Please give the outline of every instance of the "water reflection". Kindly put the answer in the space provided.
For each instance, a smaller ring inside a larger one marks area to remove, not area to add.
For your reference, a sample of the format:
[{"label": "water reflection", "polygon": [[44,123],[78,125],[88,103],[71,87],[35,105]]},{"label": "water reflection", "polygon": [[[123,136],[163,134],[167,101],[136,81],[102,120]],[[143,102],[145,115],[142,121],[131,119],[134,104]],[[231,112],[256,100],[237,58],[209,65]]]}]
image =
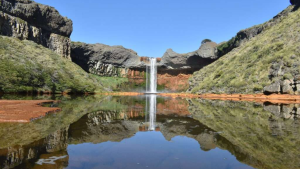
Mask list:
[{"label": "water reflection", "polygon": [[157,96],[153,94],[149,94],[151,95],[146,95],[146,104],[145,108],[146,118],[146,122],[148,122],[148,115],[149,117],[149,126],[148,130],[150,131],[154,131],[156,128],[155,121],[156,123],[156,113],[157,109],[156,111],[157,99],[156,101],[157,97]]},{"label": "water reflection", "polygon": [[[158,97],[153,94],[142,97],[75,98],[71,100],[62,101],[59,106],[64,110],[58,114],[53,114],[28,124],[0,124],[0,168],[143,168],[260,168],[264,169],[283,168],[300,168],[300,156],[299,149],[300,137],[299,120],[297,119],[298,105],[278,105],[247,103],[224,101],[208,101],[197,99],[175,99]],[[294,115],[291,119],[289,115]]]}]

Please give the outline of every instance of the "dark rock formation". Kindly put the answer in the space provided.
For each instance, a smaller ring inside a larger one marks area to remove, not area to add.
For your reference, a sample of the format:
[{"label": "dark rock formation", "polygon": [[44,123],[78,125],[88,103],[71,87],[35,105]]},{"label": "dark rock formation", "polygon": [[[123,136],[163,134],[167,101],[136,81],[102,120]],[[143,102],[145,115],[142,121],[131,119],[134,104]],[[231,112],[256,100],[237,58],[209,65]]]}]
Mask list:
[{"label": "dark rock formation", "polygon": [[138,132],[139,126],[139,122],[129,121],[122,121],[118,120],[120,111],[98,111],[93,113],[88,114],[75,123],[70,126],[69,134],[69,139],[71,143],[77,143],[90,142],[95,144],[110,141],[119,142],[126,138],[130,138],[136,133]]},{"label": "dark rock formation", "polygon": [[168,69],[188,69],[193,68],[198,70],[207,65],[211,63],[217,59],[216,50],[216,48],[217,44],[213,42],[208,42],[203,44],[202,44],[198,50],[196,51],[184,54],[179,54],[175,52],[171,49],[168,49],[162,57],[161,66],[165,67]]},{"label": "dark rock formation", "polygon": [[54,51],[63,57],[70,59],[70,36],[73,30],[72,25],[72,21],[60,15],[59,12],[52,7],[36,3],[30,0],[2,0],[0,8],[0,34],[2,35],[15,37],[24,40],[24,39],[31,40],[48,48]]},{"label": "dark rock formation", "polygon": [[[146,65],[148,62],[148,58],[138,56],[136,52],[130,49],[127,49],[121,46],[110,46],[102,44],[87,44],[79,42],[72,42],[71,48],[72,52],[71,57],[73,62],[74,62],[83,68],[85,71],[102,76],[110,76],[127,77],[130,69],[137,69],[144,70]],[[184,70],[191,70],[191,73],[211,63],[217,59],[216,52],[216,48],[217,44],[213,42],[209,42],[202,44],[197,51],[185,54],[179,54],[170,49],[169,48],[162,58],[157,59],[158,63],[157,64],[159,70],[168,70],[179,69],[179,71]]]},{"label": "dark rock formation", "polygon": [[290,0],[290,3],[293,5],[299,5],[300,4],[300,0]]},{"label": "dark rock formation", "polygon": [[126,75],[128,68],[137,67],[140,63],[140,58],[134,50],[127,49],[121,46],[110,46],[102,44],[88,44],[76,42],[73,42],[71,46],[72,50],[72,56],[71,54],[72,61],[82,67],[85,71],[102,76],[122,76]]},{"label": "dark rock formation", "polygon": [[60,157],[58,161],[56,161],[52,168],[64,168],[68,166],[68,158],[67,150],[68,140],[68,127],[59,130],[51,134],[45,138],[31,143],[27,145],[20,146],[16,145],[6,148],[0,149],[0,168],[27,168],[32,165],[32,161],[37,161],[37,163],[49,162],[50,157],[57,156],[55,157]]}]

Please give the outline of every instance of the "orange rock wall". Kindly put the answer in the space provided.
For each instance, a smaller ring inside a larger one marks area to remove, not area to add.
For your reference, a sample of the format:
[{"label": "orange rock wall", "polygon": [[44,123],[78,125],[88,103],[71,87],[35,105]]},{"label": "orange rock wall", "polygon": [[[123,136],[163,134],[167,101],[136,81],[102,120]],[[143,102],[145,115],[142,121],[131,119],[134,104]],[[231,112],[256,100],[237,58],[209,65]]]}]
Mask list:
[{"label": "orange rock wall", "polygon": [[[188,70],[158,70],[158,73],[157,82],[159,86],[164,86],[166,90],[175,91],[186,91],[188,88],[188,80],[192,75],[193,71]],[[145,70],[139,69],[130,69],[128,72],[127,76],[131,82],[133,82],[137,84],[141,84],[146,82],[145,81],[146,74]]]}]

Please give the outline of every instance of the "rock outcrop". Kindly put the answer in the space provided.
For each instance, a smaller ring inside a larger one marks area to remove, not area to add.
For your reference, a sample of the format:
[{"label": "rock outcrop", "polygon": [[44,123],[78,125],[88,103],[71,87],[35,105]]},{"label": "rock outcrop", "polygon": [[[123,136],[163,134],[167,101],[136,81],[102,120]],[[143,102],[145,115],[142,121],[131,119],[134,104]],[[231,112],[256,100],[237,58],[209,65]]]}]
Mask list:
[{"label": "rock outcrop", "polygon": [[290,3],[293,5],[300,5],[300,0],[290,0]]},{"label": "rock outcrop", "polygon": [[61,56],[70,59],[70,51],[71,53],[70,44],[70,36],[73,30],[72,21],[60,15],[58,11],[52,7],[40,4],[30,0],[2,0],[0,8],[0,34],[2,35],[14,37],[23,40],[31,40],[48,48],[54,51]]},{"label": "rock outcrop", "polygon": [[161,66],[166,68],[169,69],[190,69],[190,68],[198,70],[207,65],[211,63],[217,59],[216,50],[217,44],[213,42],[208,42],[203,44],[202,44],[199,49],[193,52],[188,53],[184,54],[179,54],[175,52],[171,49],[168,49],[162,57]]},{"label": "rock outcrop", "polygon": [[137,67],[140,63],[140,58],[134,50],[127,49],[121,46],[110,46],[102,44],[88,44],[77,42],[72,42],[71,49],[72,47],[72,61],[82,67],[85,71],[102,76],[117,76],[121,77],[127,74],[128,68]]},{"label": "rock outcrop", "polygon": [[[119,68],[142,68],[144,69],[147,63],[147,57],[141,57],[134,51],[130,49],[127,49],[122,46],[110,46],[102,44],[89,44],[78,42],[72,42],[71,48],[72,50],[72,55],[71,55],[73,62],[79,65],[85,70],[92,73],[98,71],[102,75],[102,71],[109,65]],[[202,44],[198,50],[185,54],[179,54],[170,49],[167,50],[163,57],[158,59],[158,65],[157,63],[159,69],[189,69],[194,68],[199,69],[203,67],[217,59],[216,50],[217,44],[213,42],[209,42]]]}]

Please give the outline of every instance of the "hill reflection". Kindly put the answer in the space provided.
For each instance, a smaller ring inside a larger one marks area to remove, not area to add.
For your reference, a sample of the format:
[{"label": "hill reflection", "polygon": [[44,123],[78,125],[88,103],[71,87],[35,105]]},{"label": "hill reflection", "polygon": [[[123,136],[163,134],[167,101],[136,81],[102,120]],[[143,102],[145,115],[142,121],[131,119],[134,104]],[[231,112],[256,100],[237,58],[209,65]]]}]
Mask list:
[{"label": "hill reflection", "polygon": [[[0,144],[0,168],[59,168],[74,167],[75,163],[70,153],[70,147],[84,145],[88,143],[105,146],[114,142],[122,145],[138,138],[141,133],[147,133],[150,140],[157,140],[159,136],[150,133],[161,133],[165,140],[164,144],[171,145],[174,139],[182,138],[182,140],[191,139],[198,143],[198,152],[210,152],[225,150],[235,156],[238,161],[254,168],[299,168],[300,160],[300,154],[297,145],[300,141],[299,121],[297,117],[297,105],[273,105],[267,104],[263,105],[245,102],[217,101],[211,101],[196,99],[176,99],[155,97],[148,99],[141,97],[109,97],[105,98],[99,97],[78,98],[62,101],[59,106],[63,111],[57,114],[48,116],[28,124],[16,124],[4,123],[0,124],[1,139]],[[158,164],[157,168],[171,164],[167,159],[164,165]],[[144,147],[148,152],[155,147]],[[161,148],[165,151],[171,151],[171,149]],[[156,108],[146,106],[151,106],[155,103]],[[146,101],[152,99],[152,103]],[[226,163],[222,160],[221,164]]]}]

